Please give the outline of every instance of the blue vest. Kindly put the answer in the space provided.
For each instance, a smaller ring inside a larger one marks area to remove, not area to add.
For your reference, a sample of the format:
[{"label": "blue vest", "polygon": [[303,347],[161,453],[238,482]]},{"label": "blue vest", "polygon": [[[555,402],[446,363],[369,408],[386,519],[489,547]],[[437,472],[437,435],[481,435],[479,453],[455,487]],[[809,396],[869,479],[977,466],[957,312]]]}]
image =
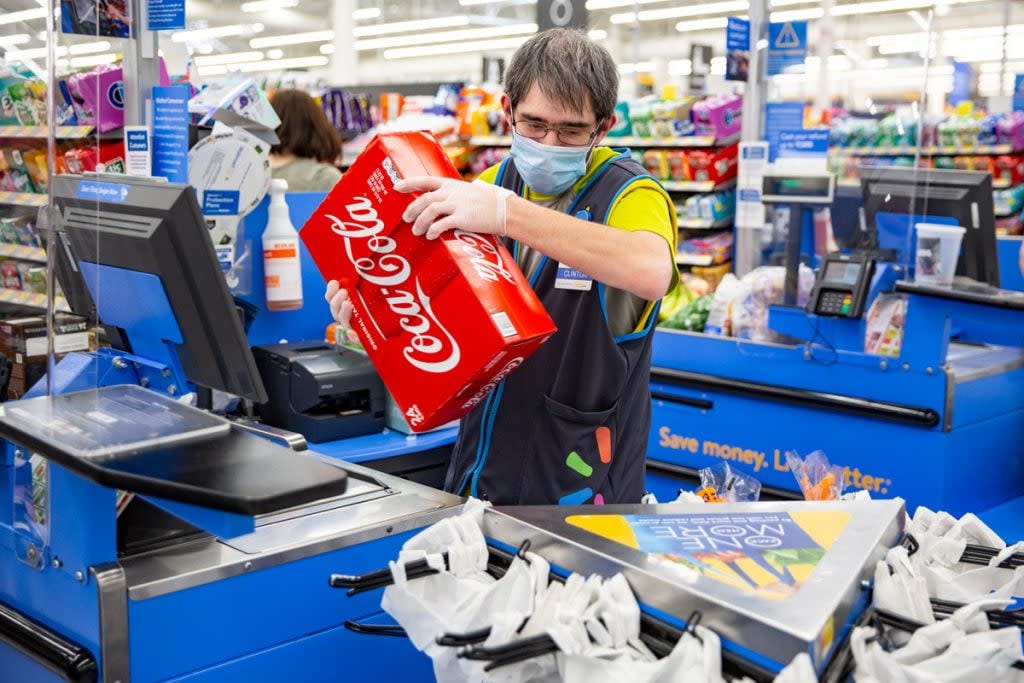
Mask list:
[{"label": "blue vest", "polygon": [[[543,255],[532,273],[526,275],[559,330],[463,419],[444,488],[459,494],[466,492],[499,505],[543,504],[638,503],[644,492],[646,450],[651,419],[649,383],[652,330],[658,311],[653,311],[644,330],[614,338],[608,326],[603,284],[595,282],[589,291],[555,288],[558,264]],[[605,224],[616,199],[631,184],[650,175],[626,154],[609,159],[572,201],[567,213]],[[522,195],[523,183],[510,158],[500,166],[495,183]],[[519,244],[508,245],[518,257]]]}]

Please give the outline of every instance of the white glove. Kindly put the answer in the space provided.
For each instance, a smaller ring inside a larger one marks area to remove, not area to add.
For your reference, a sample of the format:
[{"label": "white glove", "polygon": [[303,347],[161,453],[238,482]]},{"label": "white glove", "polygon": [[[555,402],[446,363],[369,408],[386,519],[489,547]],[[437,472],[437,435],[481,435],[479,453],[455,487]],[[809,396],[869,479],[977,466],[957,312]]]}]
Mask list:
[{"label": "white glove", "polygon": [[[351,327],[351,318],[353,311],[352,303],[347,290],[341,289],[338,281],[332,280],[327,285],[325,298],[328,302],[332,317],[339,325],[345,341],[358,344],[359,340],[357,333]],[[342,341],[340,336],[338,342]]]},{"label": "white glove", "polygon": [[402,192],[425,192],[409,204],[403,215],[404,221],[413,223],[413,233],[435,239],[447,230],[460,229],[477,233],[503,236],[507,234],[506,225],[507,203],[513,195],[509,190],[482,182],[467,182],[457,179],[422,176],[401,180],[395,183],[395,189]]}]

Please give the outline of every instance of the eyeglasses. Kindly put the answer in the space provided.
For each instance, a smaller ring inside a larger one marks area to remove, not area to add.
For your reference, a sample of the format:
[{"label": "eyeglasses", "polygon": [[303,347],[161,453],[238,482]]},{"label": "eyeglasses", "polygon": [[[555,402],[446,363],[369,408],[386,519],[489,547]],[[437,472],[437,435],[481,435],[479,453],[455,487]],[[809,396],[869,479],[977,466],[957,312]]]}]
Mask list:
[{"label": "eyeglasses", "polygon": [[514,130],[519,134],[533,140],[541,140],[551,131],[555,132],[557,140],[562,144],[569,146],[585,146],[590,144],[600,130],[600,124],[592,131],[579,128],[564,128],[549,126],[538,122],[522,120],[517,121],[513,113],[512,122]]}]

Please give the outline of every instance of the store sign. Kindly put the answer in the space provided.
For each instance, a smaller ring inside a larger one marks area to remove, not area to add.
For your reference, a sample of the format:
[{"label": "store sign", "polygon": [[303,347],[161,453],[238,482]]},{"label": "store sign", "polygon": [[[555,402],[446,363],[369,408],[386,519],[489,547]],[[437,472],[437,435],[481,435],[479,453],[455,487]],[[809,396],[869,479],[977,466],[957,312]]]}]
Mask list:
[{"label": "store sign", "polygon": [[949,104],[954,105],[973,99],[973,93],[976,89],[974,86],[975,75],[971,63],[954,61],[953,64],[953,83],[949,98]]},{"label": "store sign", "polygon": [[691,44],[690,50],[691,72],[689,79],[689,88],[691,92],[701,94],[705,91],[707,83],[707,77],[711,71],[712,47],[709,45]]},{"label": "store sign", "polygon": [[767,65],[766,72],[768,76],[778,75],[794,67],[803,65],[808,54],[807,21],[793,21],[791,22],[775,22],[769,24],[769,32],[767,54]]},{"label": "store sign", "polygon": [[153,175],[166,178],[170,182],[188,183],[187,163],[188,159],[188,129],[190,118],[188,111],[188,102],[190,95],[190,88],[186,84],[176,86],[157,86],[153,88],[153,124],[152,129],[153,165]]},{"label": "store sign", "polygon": [[185,0],[147,0],[147,27],[150,31],[173,30],[181,30],[186,28],[185,11]]},{"label": "store sign", "polygon": [[769,161],[774,162],[778,154],[780,133],[784,131],[792,132],[803,129],[804,106],[801,102],[786,103],[770,102],[765,105],[765,138],[770,147]]},{"label": "store sign", "polygon": [[778,141],[777,158],[826,158],[828,150],[829,132],[825,130],[791,130],[778,132]]},{"label": "store sign", "polygon": [[1012,107],[1014,111],[1024,111],[1024,74],[1016,74],[1014,81],[1014,90],[1013,94]]},{"label": "store sign", "polygon": [[768,161],[769,147],[766,142],[740,142],[739,155],[736,215],[735,222],[737,228],[763,228],[765,223],[765,211],[761,199],[762,184]]},{"label": "store sign", "polygon": [[726,80],[743,81],[748,81],[750,47],[750,21],[729,16],[726,29]]},{"label": "store sign", "polygon": [[586,0],[537,0],[537,19],[538,31],[543,31],[553,28],[574,28],[587,29],[589,17],[586,5]]}]

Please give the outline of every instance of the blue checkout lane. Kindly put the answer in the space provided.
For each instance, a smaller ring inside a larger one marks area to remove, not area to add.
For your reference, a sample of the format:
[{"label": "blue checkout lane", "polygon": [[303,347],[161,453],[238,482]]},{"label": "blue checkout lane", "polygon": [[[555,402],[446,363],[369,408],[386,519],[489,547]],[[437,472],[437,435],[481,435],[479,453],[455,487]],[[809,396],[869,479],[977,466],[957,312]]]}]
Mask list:
[{"label": "blue checkout lane", "polygon": [[388,459],[448,446],[454,444],[458,431],[457,426],[441,430],[415,435],[408,435],[388,429],[380,433],[319,444],[310,444],[311,451],[327,456],[358,464]]}]

